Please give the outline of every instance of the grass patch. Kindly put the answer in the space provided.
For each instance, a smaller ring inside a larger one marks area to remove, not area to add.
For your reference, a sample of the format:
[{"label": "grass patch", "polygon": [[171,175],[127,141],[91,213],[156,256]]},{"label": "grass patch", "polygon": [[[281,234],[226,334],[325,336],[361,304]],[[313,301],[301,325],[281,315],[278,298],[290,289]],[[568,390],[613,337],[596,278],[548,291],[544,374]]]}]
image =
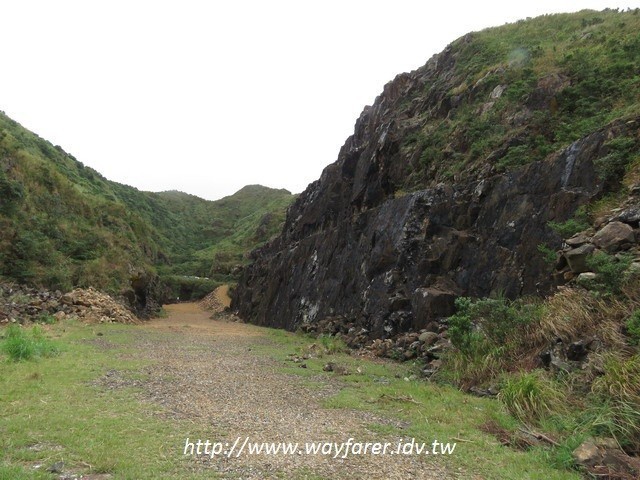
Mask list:
[{"label": "grass patch", "polygon": [[502,383],[498,397],[511,413],[516,417],[525,422],[529,421],[536,422],[545,417],[566,412],[566,393],[563,388],[551,379],[542,370],[535,370],[528,372],[520,372],[505,377]]},{"label": "grass patch", "polygon": [[328,335],[321,335],[318,337],[318,341],[324,351],[324,353],[328,354],[343,353],[348,351],[348,347],[342,339],[334,336]]},{"label": "grass patch", "polygon": [[[449,337],[454,347],[444,353],[438,378],[465,389],[484,385],[499,386],[499,399],[507,409],[526,429],[534,427],[554,440],[549,442],[554,447],[544,450],[543,455],[549,464],[562,468],[572,467],[574,463],[571,453],[581,442],[590,437],[613,438],[630,455],[640,452],[640,356],[637,339],[640,292],[638,275],[628,270],[631,258],[628,254],[610,255],[602,253],[592,256],[591,265],[599,277],[588,288],[564,288],[543,302],[524,307],[523,300],[507,303],[487,299],[473,300],[463,299],[458,302],[458,312],[449,319]],[[570,347],[586,345],[584,357],[570,357]]]},{"label": "grass patch", "polygon": [[[286,333],[280,330],[269,330],[268,342],[263,342],[253,350],[281,361],[283,372],[319,382],[338,381],[340,391],[323,401],[326,407],[367,411],[390,420],[384,423],[376,422],[367,427],[373,434],[382,437],[415,438],[417,442],[431,442],[436,439],[442,442],[457,442],[455,454],[437,459],[452,469],[461,469],[483,478],[502,479],[525,478],[566,479],[581,478],[575,472],[554,467],[547,458],[545,450],[536,449],[526,452],[519,452],[502,445],[491,435],[482,431],[482,425],[492,421],[516,430],[518,424],[499,401],[469,396],[450,386],[416,380],[415,374],[421,365],[417,363],[401,363],[352,356],[346,353],[323,354],[322,359],[312,356],[305,361],[307,369],[287,360],[291,355],[309,352],[309,346],[318,340],[304,336]],[[323,366],[329,361],[344,366],[349,373],[343,376],[323,371]]]},{"label": "grass patch", "polygon": [[592,429],[615,438],[620,444],[634,451],[640,451],[640,353],[626,359],[618,354],[608,353],[605,358],[603,364],[603,374],[594,380],[592,387],[594,398],[590,412],[593,418],[591,422]]},{"label": "grass patch", "polygon": [[50,357],[58,353],[58,348],[55,343],[46,338],[43,331],[39,326],[35,326],[29,331],[17,325],[11,325],[6,329],[5,338],[0,345],[0,350],[7,354],[10,360],[17,362],[42,357]]},{"label": "grass patch", "polygon": [[[37,362],[0,362],[0,403],[2,410],[0,417],[0,479],[52,479],[58,476],[45,472],[54,462],[65,461],[64,474],[110,473],[115,478],[147,479],[170,478],[211,479],[213,474],[195,471],[188,467],[180,449],[186,436],[207,435],[190,423],[168,420],[162,408],[140,401],[134,388],[124,387],[111,389],[95,384],[108,370],[116,370],[126,377],[135,377],[145,363],[130,356],[135,327],[112,324],[96,325],[83,325],[73,321],[65,321],[49,327],[48,333],[60,347],[60,354]],[[34,465],[43,465],[37,471]]]},{"label": "grass patch", "polygon": [[635,310],[631,316],[626,320],[625,325],[628,335],[632,344],[636,345],[640,345],[640,310]]}]

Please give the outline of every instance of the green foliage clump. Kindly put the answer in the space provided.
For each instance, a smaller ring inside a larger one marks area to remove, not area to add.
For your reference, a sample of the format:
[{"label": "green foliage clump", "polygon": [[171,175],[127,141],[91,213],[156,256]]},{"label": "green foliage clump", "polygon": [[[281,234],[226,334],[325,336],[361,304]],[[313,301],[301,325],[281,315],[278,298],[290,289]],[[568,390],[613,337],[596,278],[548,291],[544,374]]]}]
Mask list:
[{"label": "green foliage clump", "polygon": [[503,297],[499,297],[495,299],[488,298],[475,300],[467,297],[459,297],[455,303],[458,312],[449,319],[448,335],[453,345],[465,355],[472,356],[483,353],[492,348],[504,346],[519,328],[530,323],[538,312],[536,306],[513,302]]},{"label": "green foliage clump", "polygon": [[589,218],[585,208],[583,207],[578,209],[573,217],[563,222],[548,221],[548,226],[556,233],[563,238],[569,238],[574,235],[589,228],[590,226]]},{"label": "green foliage clump", "polygon": [[545,244],[539,244],[537,247],[538,250],[542,255],[545,262],[550,265],[554,265],[556,262],[558,257],[557,252]]},{"label": "green foliage clump", "polygon": [[2,344],[2,350],[8,355],[11,360],[16,361],[29,360],[35,358],[52,356],[58,353],[58,349],[56,345],[45,337],[42,329],[37,326],[33,327],[30,332],[26,332],[22,327],[15,325],[11,325],[6,329],[5,338]]},{"label": "green foliage clump", "polygon": [[628,269],[633,260],[633,256],[629,254],[624,254],[612,255],[601,251],[597,251],[586,260],[588,267],[597,274],[596,278],[582,282],[582,285],[596,292],[607,296],[620,294],[622,287],[629,276]]},{"label": "green foliage clump", "polygon": [[528,164],[535,159],[531,154],[532,153],[529,145],[518,145],[520,146],[515,146],[508,149],[506,154],[498,161],[497,166],[500,171],[503,171],[515,166]]},{"label": "green foliage clump", "polygon": [[11,213],[22,199],[24,195],[24,190],[22,186],[19,182],[8,179],[3,169],[0,169],[0,212],[7,213]]},{"label": "green foliage clump", "polygon": [[619,183],[627,169],[634,159],[638,157],[638,143],[636,139],[631,137],[619,137],[606,142],[605,147],[610,151],[607,155],[595,161],[596,169],[600,178],[606,184]]},{"label": "green foliage clump", "polygon": [[635,310],[625,323],[627,333],[633,344],[638,345],[640,344],[640,310]]},{"label": "green foliage clump", "polygon": [[562,222],[556,222],[552,221],[548,222],[549,227],[555,232],[563,238],[569,238],[575,234],[589,228],[589,223],[581,219],[572,218]]},{"label": "green foliage clump", "polygon": [[456,300],[457,313],[448,319],[448,336],[454,348],[449,351],[442,357],[443,365],[437,375],[442,379],[463,387],[481,384],[492,380],[512,363],[522,347],[523,331],[541,316],[540,305],[508,300],[502,296],[496,299],[475,299],[461,297]]},{"label": "green foliage clump", "polygon": [[527,372],[523,371],[505,376],[500,386],[500,392],[498,397],[507,408],[514,416],[523,421],[538,421],[547,416],[559,413],[565,410],[566,393],[560,384],[549,377],[547,373],[542,370],[535,370]]},{"label": "green foliage clump", "polygon": [[318,340],[325,354],[331,354],[344,353],[350,351],[346,344],[341,338],[331,335],[322,334],[318,336]]}]

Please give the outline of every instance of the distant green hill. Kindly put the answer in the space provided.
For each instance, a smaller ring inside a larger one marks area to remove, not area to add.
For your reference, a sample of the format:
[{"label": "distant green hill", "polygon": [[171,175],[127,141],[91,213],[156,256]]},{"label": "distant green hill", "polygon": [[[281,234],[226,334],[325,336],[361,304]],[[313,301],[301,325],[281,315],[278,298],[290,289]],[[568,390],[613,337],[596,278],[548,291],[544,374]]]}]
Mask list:
[{"label": "distant green hill", "polygon": [[149,193],[108,180],[94,170],[85,166],[58,146],[54,146],[0,113],[0,274],[4,279],[61,290],[90,285],[116,294],[130,287],[131,279],[143,274],[158,274],[178,294],[181,288],[189,295],[199,287],[202,294],[212,284],[192,277],[212,277],[219,281],[233,279],[230,275],[236,265],[243,263],[245,254],[277,233],[283,222],[285,210],[294,197],[287,191],[258,186],[245,187],[235,194],[217,201],[209,201],[180,192]]}]

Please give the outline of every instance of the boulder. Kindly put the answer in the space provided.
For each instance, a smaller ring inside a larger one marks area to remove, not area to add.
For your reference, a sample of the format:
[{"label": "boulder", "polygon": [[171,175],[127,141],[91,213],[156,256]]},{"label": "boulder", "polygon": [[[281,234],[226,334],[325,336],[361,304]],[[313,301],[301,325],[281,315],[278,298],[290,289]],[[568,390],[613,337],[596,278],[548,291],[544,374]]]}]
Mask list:
[{"label": "boulder", "polygon": [[588,283],[596,279],[597,278],[597,274],[593,272],[584,272],[577,276],[576,280],[578,284],[583,284]]},{"label": "boulder", "polygon": [[591,236],[584,232],[580,232],[565,240],[565,243],[571,247],[575,248],[583,245],[587,243],[591,242]]},{"label": "boulder", "polygon": [[635,237],[633,229],[630,225],[618,221],[614,221],[609,223],[597,232],[592,239],[593,244],[602,249],[610,253],[629,248],[635,241]]},{"label": "boulder", "polygon": [[602,460],[602,455],[598,447],[591,441],[585,441],[573,451],[573,457],[575,462],[580,465],[587,466],[593,466]]},{"label": "boulder", "polygon": [[[616,219],[623,223],[628,224],[634,227],[638,227],[640,223],[640,206],[634,206],[627,208],[617,215]],[[638,186],[635,187],[638,188]]]},{"label": "boulder", "polygon": [[414,314],[413,327],[416,329],[422,329],[435,318],[447,317],[453,315],[455,311],[454,303],[456,296],[454,293],[434,288],[417,288],[412,298],[412,305]]},{"label": "boulder", "polygon": [[426,345],[430,346],[436,343],[439,337],[438,334],[433,332],[428,331],[423,333],[419,335],[419,341],[425,344]]},{"label": "boulder", "polygon": [[507,88],[507,86],[505,85],[497,85],[492,91],[490,94],[490,98],[493,99],[497,99],[501,97],[504,92]]},{"label": "boulder", "polygon": [[585,244],[581,246],[564,252],[563,255],[567,262],[569,267],[573,273],[577,274],[589,271],[586,261],[595,249],[594,245],[590,244]]},{"label": "boulder", "polygon": [[584,467],[596,477],[607,478],[639,478],[640,470],[640,460],[626,454],[616,446],[616,442],[608,439],[601,440],[591,439],[584,442],[573,451],[573,459],[579,465]]}]

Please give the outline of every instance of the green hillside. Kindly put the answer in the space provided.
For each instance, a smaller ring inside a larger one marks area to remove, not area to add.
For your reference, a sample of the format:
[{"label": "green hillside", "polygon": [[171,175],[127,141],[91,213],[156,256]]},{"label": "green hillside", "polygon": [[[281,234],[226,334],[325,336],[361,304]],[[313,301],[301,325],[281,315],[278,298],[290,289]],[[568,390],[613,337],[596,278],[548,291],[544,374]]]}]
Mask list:
[{"label": "green hillside", "polygon": [[285,209],[293,197],[288,191],[256,186],[245,187],[234,195],[212,202],[179,192],[150,193],[110,181],[91,168],[85,166],[58,146],[54,146],[21,126],[2,113],[0,117],[0,274],[4,279],[66,291],[75,286],[92,286],[114,293],[119,293],[130,286],[131,279],[143,274],[159,273],[166,283],[176,286],[184,277],[222,275],[227,281],[234,266],[243,262],[244,254],[276,233],[283,221]]},{"label": "green hillside", "polygon": [[234,194],[213,202],[206,202],[197,197],[176,191],[163,192],[155,196],[155,200],[169,212],[169,218],[165,217],[161,230],[173,234],[173,264],[166,265],[160,269],[171,274],[208,276],[219,274],[230,274],[234,267],[244,262],[244,254],[278,233],[284,221],[285,212],[293,197],[287,190],[276,190],[257,185],[251,185],[243,188]]}]

